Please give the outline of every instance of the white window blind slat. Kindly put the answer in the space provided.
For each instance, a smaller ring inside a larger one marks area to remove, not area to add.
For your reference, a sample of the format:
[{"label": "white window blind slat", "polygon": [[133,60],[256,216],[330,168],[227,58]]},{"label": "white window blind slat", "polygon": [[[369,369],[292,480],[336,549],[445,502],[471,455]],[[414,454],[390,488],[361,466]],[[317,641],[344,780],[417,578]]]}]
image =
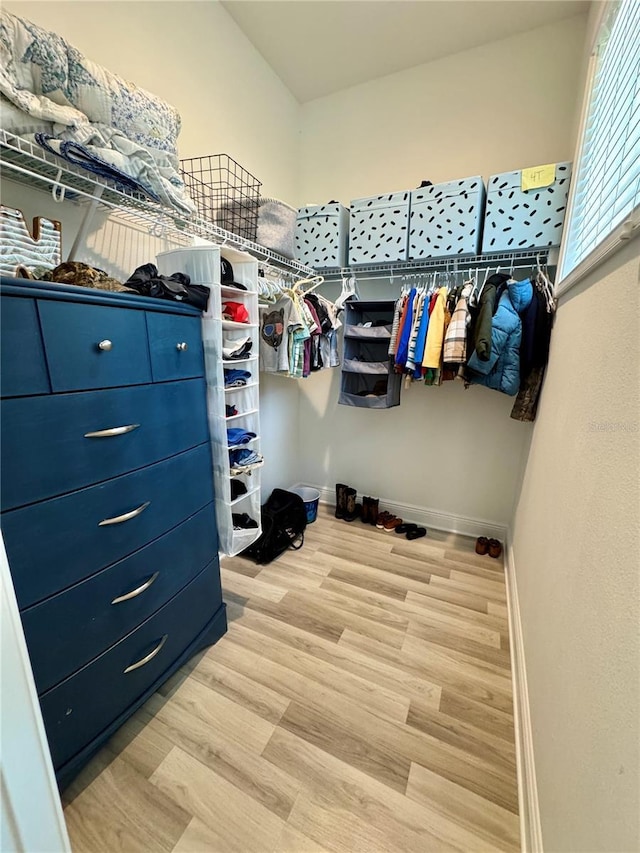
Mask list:
[{"label": "white window blind slat", "polygon": [[596,62],[583,129],[580,160],[574,167],[574,186],[565,232],[560,279],[564,278],[629,216],[640,203],[640,3],[636,0],[619,0],[613,3],[599,33],[596,49]]}]

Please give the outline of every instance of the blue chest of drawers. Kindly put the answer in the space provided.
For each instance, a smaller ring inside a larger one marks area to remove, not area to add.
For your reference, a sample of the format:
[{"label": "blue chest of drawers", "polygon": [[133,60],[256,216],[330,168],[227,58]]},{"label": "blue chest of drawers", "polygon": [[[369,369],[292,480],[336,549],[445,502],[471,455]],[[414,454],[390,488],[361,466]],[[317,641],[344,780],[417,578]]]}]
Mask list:
[{"label": "blue chest of drawers", "polygon": [[1,283],[0,390],[1,446],[0,521],[58,782],[62,788],[123,721],[196,651],[217,641],[227,630],[221,591],[199,313],[186,306],[124,294],[103,293],[76,287],[3,278]]}]

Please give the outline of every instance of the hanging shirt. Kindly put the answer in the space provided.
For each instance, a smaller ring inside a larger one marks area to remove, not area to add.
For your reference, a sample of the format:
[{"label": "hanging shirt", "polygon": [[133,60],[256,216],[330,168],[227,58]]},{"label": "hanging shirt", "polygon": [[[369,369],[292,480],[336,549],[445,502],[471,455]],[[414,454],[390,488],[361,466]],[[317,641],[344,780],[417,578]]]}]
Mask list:
[{"label": "hanging shirt", "polygon": [[406,296],[401,296],[396,303],[389,347],[388,352],[389,356],[394,356],[397,348],[397,340],[406,299]]},{"label": "hanging shirt", "polygon": [[298,305],[288,296],[283,296],[273,305],[259,307],[260,335],[260,369],[265,372],[289,372],[289,336],[291,331],[297,329],[306,329]]},{"label": "hanging shirt", "polygon": [[435,295],[435,302],[430,318],[425,348],[425,352],[422,364],[424,368],[439,369],[441,362],[444,336],[445,316],[445,307],[447,292],[446,287],[441,287]]},{"label": "hanging shirt", "polygon": [[403,319],[402,328],[399,335],[395,360],[396,367],[403,368],[407,362],[409,341],[411,335],[413,320],[413,309],[417,291],[413,287],[408,294],[406,309]]},{"label": "hanging shirt", "polygon": [[422,377],[422,365],[430,316],[431,294],[427,293],[424,297],[423,306],[417,333],[413,357],[415,365],[413,376],[416,380]]},{"label": "hanging shirt", "polygon": [[463,289],[454,309],[450,323],[445,336],[443,350],[443,362],[459,364],[466,362],[468,314],[468,298],[471,292],[472,284],[468,284]]},{"label": "hanging shirt", "polygon": [[419,292],[416,298],[414,309],[414,319],[409,342],[408,355],[406,365],[406,372],[413,373],[416,366],[416,348],[421,320],[427,303],[424,292]]}]

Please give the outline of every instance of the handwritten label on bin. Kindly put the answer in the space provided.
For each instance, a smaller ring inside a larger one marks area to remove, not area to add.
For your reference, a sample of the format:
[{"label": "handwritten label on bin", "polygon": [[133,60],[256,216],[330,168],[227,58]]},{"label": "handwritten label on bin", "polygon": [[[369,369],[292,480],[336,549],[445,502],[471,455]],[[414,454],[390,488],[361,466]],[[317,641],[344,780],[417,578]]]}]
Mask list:
[{"label": "handwritten label on bin", "polygon": [[542,188],[550,186],[555,182],[556,172],[556,164],[549,164],[523,169],[521,173],[521,187],[522,191]]}]

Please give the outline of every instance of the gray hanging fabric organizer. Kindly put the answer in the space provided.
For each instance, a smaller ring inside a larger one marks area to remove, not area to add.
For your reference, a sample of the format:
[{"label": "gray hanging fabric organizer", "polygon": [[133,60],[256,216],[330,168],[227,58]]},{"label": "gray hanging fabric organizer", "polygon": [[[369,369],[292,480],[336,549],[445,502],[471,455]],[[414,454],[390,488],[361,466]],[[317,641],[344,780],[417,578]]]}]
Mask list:
[{"label": "gray hanging fabric organizer", "polygon": [[400,405],[401,376],[394,372],[388,353],[395,301],[358,301],[346,301],[341,386],[338,404],[364,408],[385,409]]}]

